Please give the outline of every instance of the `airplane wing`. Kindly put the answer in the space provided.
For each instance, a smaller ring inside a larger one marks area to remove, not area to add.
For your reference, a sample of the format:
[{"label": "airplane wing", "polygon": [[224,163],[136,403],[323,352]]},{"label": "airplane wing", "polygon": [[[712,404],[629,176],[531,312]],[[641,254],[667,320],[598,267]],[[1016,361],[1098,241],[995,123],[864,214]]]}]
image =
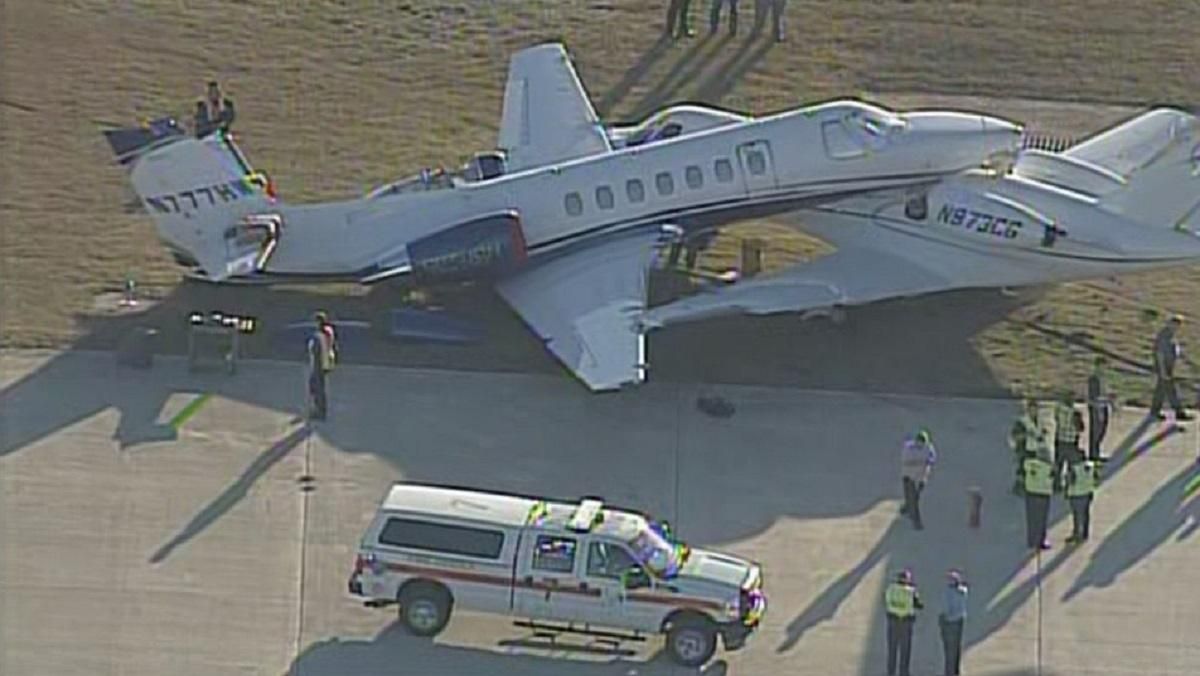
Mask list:
[{"label": "airplane wing", "polygon": [[1186,136],[1190,138],[1189,131],[1194,125],[1194,117],[1182,111],[1169,108],[1157,108],[1104,131],[1064,151],[1064,155],[1103,167],[1123,177],[1128,177],[1138,170],[1155,162],[1179,140]]},{"label": "airplane wing", "polygon": [[498,145],[507,155],[507,168],[509,172],[522,170],[610,151],[611,145],[564,47],[556,42],[521,50],[512,57],[505,93]]},{"label": "airplane wing", "polygon": [[663,240],[663,232],[657,230],[610,241],[561,255],[497,284],[498,291],[525,321],[545,342],[549,350],[592,390],[609,390],[643,381],[645,375],[644,340],[636,323],[637,317],[645,310],[648,270]]},{"label": "airplane wing", "polygon": [[642,326],[646,329],[660,328],[667,325],[731,314],[766,314],[803,311],[861,304],[892,298],[916,295],[957,287],[956,282],[938,269],[878,248],[862,248],[849,246],[811,262],[787,269],[777,274],[745,281],[703,292],[652,308],[643,315]]}]

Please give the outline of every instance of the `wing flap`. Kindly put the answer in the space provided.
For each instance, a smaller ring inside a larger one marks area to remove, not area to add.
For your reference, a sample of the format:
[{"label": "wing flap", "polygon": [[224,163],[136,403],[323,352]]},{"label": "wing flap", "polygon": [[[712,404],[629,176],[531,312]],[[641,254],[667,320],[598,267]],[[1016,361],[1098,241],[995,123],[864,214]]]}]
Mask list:
[{"label": "wing flap", "polygon": [[645,376],[644,336],[640,332],[637,319],[645,309],[648,271],[662,240],[662,234],[656,231],[631,236],[563,254],[497,284],[497,290],[531,328],[557,358],[592,390],[611,390],[643,381]]},{"label": "wing flap", "polygon": [[517,171],[610,151],[611,145],[565,49],[561,44],[552,43],[532,47],[518,52],[512,57],[506,87],[498,143],[498,147],[506,151],[508,171]]}]

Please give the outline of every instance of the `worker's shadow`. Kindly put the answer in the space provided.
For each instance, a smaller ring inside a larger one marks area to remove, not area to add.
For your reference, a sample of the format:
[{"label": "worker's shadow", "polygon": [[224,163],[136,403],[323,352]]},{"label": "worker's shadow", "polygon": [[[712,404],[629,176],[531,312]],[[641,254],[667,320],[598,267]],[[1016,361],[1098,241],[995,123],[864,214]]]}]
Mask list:
[{"label": "worker's shadow", "polygon": [[733,38],[726,33],[719,36],[709,35],[699,40],[660,78],[632,108],[632,116],[636,119],[641,119],[668,105],[683,92],[685,87],[695,81],[713,61],[725,53],[725,48]]},{"label": "worker's shadow", "polygon": [[1180,470],[1168,483],[1159,487],[1155,492],[1138,510],[1131,514],[1092,552],[1087,565],[1063,596],[1062,601],[1069,601],[1089,587],[1101,588],[1110,586],[1125,572],[1175,535],[1175,542],[1186,540],[1195,532],[1200,516],[1200,467],[1192,464]]},{"label": "worker's shadow", "polygon": [[857,565],[847,571],[831,584],[789,623],[785,631],[785,639],[776,649],[776,653],[783,653],[792,649],[807,631],[819,624],[833,618],[844,601],[858,586],[866,575],[882,561],[889,557],[903,527],[898,521],[894,521],[889,528]]},{"label": "worker's shadow", "polygon": [[307,424],[298,427],[263,451],[243,472],[234,482],[193,517],[191,521],[174,536],[155,551],[149,558],[149,563],[160,563],[176,549],[202,532],[227,512],[243,498],[258,479],[310,436],[312,430]]},{"label": "worker's shadow", "polygon": [[[502,646],[509,654],[483,648],[461,647],[411,636],[396,624],[391,624],[371,640],[342,640],[336,637],[312,644],[297,657],[286,673],[307,676],[342,676],[346,674],[386,674],[424,676],[428,674],[486,674],[519,673],[525,676],[560,676],[566,672],[576,676],[624,676],[635,673],[645,676],[681,676],[688,675],[723,676],[728,673],[728,665],[720,658],[701,668],[685,668],[672,664],[661,650],[646,661],[625,658],[614,652],[611,661],[573,660],[540,655],[515,646]],[[551,650],[556,653],[571,652],[561,644]],[[585,650],[595,658],[597,650]],[[504,618],[496,617],[496,623],[505,622]]]},{"label": "worker's shadow", "polygon": [[[671,43],[671,38],[664,33],[624,74],[621,80],[612,87],[595,105],[596,114],[602,119],[606,119],[631,91],[669,50]],[[698,46],[698,42],[680,59],[681,63],[685,62]]]}]

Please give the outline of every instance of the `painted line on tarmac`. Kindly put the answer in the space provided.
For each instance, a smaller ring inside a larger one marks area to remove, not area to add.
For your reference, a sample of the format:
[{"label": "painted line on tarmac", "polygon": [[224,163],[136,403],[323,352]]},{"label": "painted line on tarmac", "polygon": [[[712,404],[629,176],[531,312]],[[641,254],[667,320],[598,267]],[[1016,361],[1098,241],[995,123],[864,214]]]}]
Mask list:
[{"label": "painted line on tarmac", "polygon": [[198,396],[191,401],[178,413],[170,420],[169,425],[177,431],[185,423],[191,418],[210,400],[212,395],[209,393],[205,393]]}]

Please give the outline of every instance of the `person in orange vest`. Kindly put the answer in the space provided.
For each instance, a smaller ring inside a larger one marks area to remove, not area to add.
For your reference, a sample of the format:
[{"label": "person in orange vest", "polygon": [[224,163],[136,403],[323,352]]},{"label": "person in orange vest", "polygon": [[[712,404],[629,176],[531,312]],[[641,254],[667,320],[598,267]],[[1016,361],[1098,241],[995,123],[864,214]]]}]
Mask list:
[{"label": "person in orange vest", "polygon": [[336,364],[337,352],[336,332],[325,311],[320,311],[315,314],[315,330],[307,342],[308,366],[309,418],[313,420],[324,420],[327,416],[327,377]]}]

